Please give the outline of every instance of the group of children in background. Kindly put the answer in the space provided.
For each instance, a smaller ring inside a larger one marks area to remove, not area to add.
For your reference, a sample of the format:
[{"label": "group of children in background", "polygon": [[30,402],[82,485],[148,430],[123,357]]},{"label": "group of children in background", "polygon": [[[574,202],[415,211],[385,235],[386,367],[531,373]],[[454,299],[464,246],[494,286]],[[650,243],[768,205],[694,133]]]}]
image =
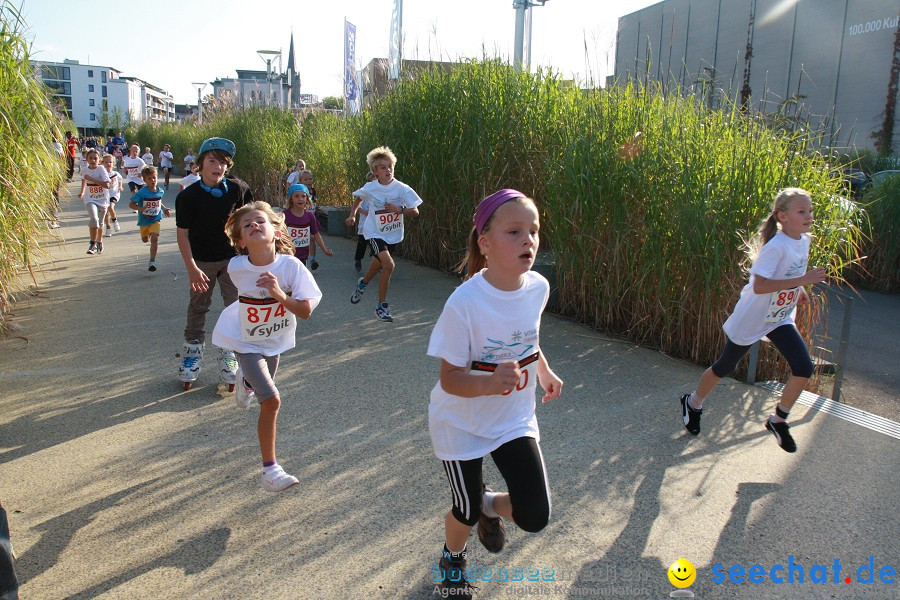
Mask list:
[{"label": "group of children in background", "polygon": [[[451,507],[444,517],[445,542],[439,563],[440,584],[457,595],[470,596],[474,588],[460,575],[467,566],[467,540],[474,527],[483,546],[494,553],[506,545],[505,520],[530,533],[542,530],[551,516],[551,496],[535,412],[538,382],[543,389],[542,403],[560,397],[564,381],[553,372],[539,342],[540,321],[550,293],[547,280],[532,270],[539,245],[539,215],[534,201],[516,190],[502,189],[481,200],[475,212],[466,257],[459,269],[466,279],[449,297],[431,335],[427,353],[440,361],[438,380],[431,393],[428,415],[433,450],[443,465],[451,490]],[[263,466],[262,488],[279,492],[299,483],[276,462],[276,419],[283,398],[274,381],[281,354],[294,346],[298,318],[307,320],[323,296],[306,265],[315,270],[315,248],[332,257],[318,229],[312,174],[300,160],[291,174],[282,212],[254,199],[245,183],[225,175],[233,164],[234,144],[219,137],[205,140],[194,165],[186,162],[195,182],[184,185],[176,200],[177,239],[191,290],[180,379],[189,387],[199,374],[205,336],[205,317],[218,281],[225,306],[211,336],[219,350],[219,380],[235,384],[238,407],[260,403],[257,431]],[[696,390],[679,398],[681,422],[690,434],[699,435],[703,403],[719,379],[730,374],[753,343],[766,336],[787,360],[793,373],[765,426],[785,452],[797,451],[786,418],[812,372],[812,361],[794,322],[796,307],[810,302],[804,286],[825,280],[824,268],[807,269],[813,213],[810,193],[798,188],[782,189],[760,231],[758,252],[735,310],[723,326],[728,340],[720,358],[702,376]],[[365,247],[370,249],[371,262],[351,294],[350,303],[359,303],[369,284],[379,276],[376,319],[393,321],[386,298],[395,263],[392,254],[404,236],[404,219],[418,215],[422,200],[412,188],[394,178],[396,156],[385,146],[369,152],[367,183],[357,190],[346,225],[357,226],[358,244],[353,264],[361,273]],[[129,206],[138,211],[142,240],[151,242],[150,270],[154,270],[160,218],[170,210],[164,206],[155,168],[138,158],[139,146],[133,145],[124,165],[133,196]],[[103,215],[123,188],[110,156],[101,161],[97,150],[88,150],[82,186],[90,216],[91,253],[101,252]],[[490,453],[509,491],[495,492],[483,482],[482,463]]]}]

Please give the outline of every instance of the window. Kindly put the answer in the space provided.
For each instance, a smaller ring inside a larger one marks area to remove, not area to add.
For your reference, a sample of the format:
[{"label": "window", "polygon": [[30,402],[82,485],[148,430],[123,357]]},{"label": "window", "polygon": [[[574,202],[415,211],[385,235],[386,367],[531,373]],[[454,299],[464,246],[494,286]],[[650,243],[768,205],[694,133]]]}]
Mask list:
[{"label": "window", "polygon": [[89,78],[93,78],[93,70],[88,70],[88,76]]},{"label": "window", "polygon": [[102,83],[106,83],[107,81],[107,75],[106,71],[101,71],[101,81]]},{"label": "window", "polygon": [[42,79],[70,80],[70,67],[63,67],[48,65],[43,65],[41,68],[41,75]]},{"label": "window", "polygon": [[89,99],[89,106],[95,106],[95,100],[93,99]]},{"label": "window", "polygon": [[89,84],[88,87],[89,88],[88,91],[90,92],[94,92],[94,86],[93,84]]},{"label": "window", "polygon": [[96,117],[95,113],[90,113],[90,119],[91,121],[95,121],[96,119]]},{"label": "window", "polygon": [[107,96],[107,86],[103,85],[102,87],[101,85],[101,94],[103,98],[106,98]]},{"label": "window", "polygon": [[44,83],[54,94],[70,96],[71,94],[71,83],[64,81],[54,81],[44,81]]}]

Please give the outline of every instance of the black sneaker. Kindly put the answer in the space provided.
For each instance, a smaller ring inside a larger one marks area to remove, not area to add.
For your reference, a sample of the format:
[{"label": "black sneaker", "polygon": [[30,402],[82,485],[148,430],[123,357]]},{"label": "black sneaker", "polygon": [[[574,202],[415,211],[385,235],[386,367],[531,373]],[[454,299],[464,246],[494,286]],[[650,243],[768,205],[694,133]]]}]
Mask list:
[{"label": "black sneaker", "polygon": [[692,394],[685,394],[680,398],[682,420],[684,425],[688,432],[694,435],[698,435],[701,429],[700,424],[702,409],[695,409],[691,407],[688,401],[691,395]]},{"label": "black sneaker", "polygon": [[95,245],[97,254],[101,254],[103,251],[103,243],[101,242],[96,242]]},{"label": "black sneaker", "polygon": [[454,559],[444,550],[439,563],[439,576],[443,578],[439,580],[435,576],[435,583],[438,583],[443,590],[447,590],[449,596],[465,598],[473,598],[476,588],[465,579],[465,571],[467,566],[467,562],[464,552],[458,559]]},{"label": "black sneaker", "polygon": [[[477,525],[477,531],[478,537],[483,546],[490,552],[497,553],[501,551],[505,544],[506,531],[502,519],[498,517],[494,518],[488,517],[482,512]],[[490,488],[486,487],[485,491],[492,492]]]},{"label": "black sneaker", "polygon": [[97,253],[97,250],[94,242],[92,240],[86,253],[90,255],[93,255]]},{"label": "black sneaker", "polygon": [[319,265],[314,256],[311,260],[310,265],[310,269],[314,271],[318,269]]},{"label": "black sneaker", "polygon": [[774,435],[779,446],[787,452],[792,453],[796,452],[797,448],[796,444],[789,431],[790,427],[786,422],[772,422],[771,419],[767,419],[765,427]]}]

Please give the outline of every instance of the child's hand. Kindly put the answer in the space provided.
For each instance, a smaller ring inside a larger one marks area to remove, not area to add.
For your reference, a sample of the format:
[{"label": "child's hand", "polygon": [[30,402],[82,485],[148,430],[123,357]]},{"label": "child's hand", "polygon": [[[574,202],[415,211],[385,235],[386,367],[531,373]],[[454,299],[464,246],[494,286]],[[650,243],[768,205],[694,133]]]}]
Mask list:
[{"label": "child's hand", "polygon": [[814,268],[810,270],[805,274],[806,284],[813,284],[821,282],[826,279],[826,272],[824,267],[819,266]]},{"label": "child's hand", "polygon": [[550,400],[558,398],[561,394],[564,383],[553,371],[548,368],[546,370],[538,369],[538,380],[545,393],[542,399],[542,403],[546,403]]},{"label": "child's hand", "polygon": [[83,199],[84,192],[80,192],[78,197]]},{"label": "child's hand", "polygon": [[491,383],[492,394],[501,394],[511,392],[519,382],[521,375],[521,371],[516,362],[503,362],[498,365],[490,377]]},{"label": "child's hand", "polygon": [[273,273],[267,271],[262,273],[256,283],[257,287],[268,290],[271,297],[279,302],[283,302],[287,297],[279,285],[277,278]]},{"label": "child's hand", "polygon": [[811,303],[810,298],[808,294],[805,289],[801,286],[799,289],[798,305],[810,305]]},{"label": "child's hand", "polygon": [[386,202],[384,205],[385,209],[391,212],[396,213],[402,213],[405,208],[401,205],[394,204],[390,202]]},{"label": "child's hand", "polygon": [[163,210],[166,217],[170,217],[171,215],[171,210],[168,208],[164,208]]},{"label": "child's hand", "polygon": [[324,250],[325,255],[331,257],[333,256],[333,251],[327,248]]}]

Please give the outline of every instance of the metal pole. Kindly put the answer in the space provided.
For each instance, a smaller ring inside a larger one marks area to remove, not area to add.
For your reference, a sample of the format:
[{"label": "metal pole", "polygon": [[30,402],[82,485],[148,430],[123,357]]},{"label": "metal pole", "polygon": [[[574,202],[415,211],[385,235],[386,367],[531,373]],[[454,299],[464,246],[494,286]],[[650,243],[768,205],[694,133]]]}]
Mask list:
[{"label": "metal pole", "polygon": [[523,50],[525,31],[525,12],[527,9],[527,0],[516,0],[514,7],[516,11],[515,24],[514,53],[514,65],[517,71],[521,71],[523,59]]},{"label": "metal pole", "polygon": [[202,125],[202,105],[201,96],[202,88],[198,87],[198,120],[200,125]]},{"label": "metal pole", "polygon": [[752,385],[755,384],[757,371],[760,346],[760,341],[756,341],[751,347],[749,357],[749,361],[747,379],[747,383]]},{"label": "metal pole", "polygon": [[839,402],[841,401],[841,391],[849,342],[849,331],[853,304],[853,300],[850,296],[845,296],[846,300],[844,311],[840,342],[837,357],[837,366],[832,393],[832,400]]}]

